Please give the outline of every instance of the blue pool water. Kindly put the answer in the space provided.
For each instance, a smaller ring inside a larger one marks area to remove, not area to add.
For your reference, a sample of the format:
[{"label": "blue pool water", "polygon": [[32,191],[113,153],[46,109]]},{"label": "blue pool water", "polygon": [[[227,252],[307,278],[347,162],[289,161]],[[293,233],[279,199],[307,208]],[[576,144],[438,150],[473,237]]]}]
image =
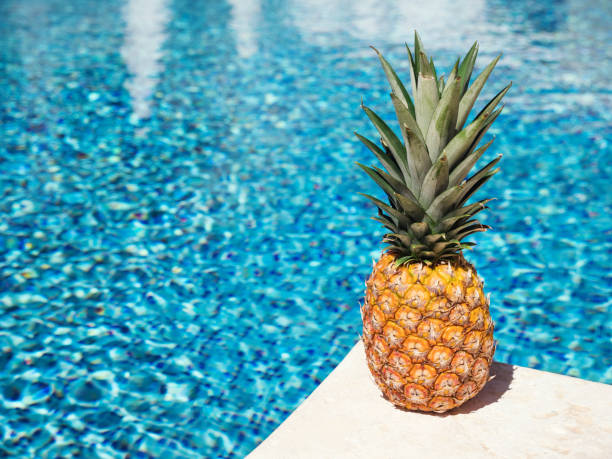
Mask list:
[{"label": "blue pool water", "polygon": [[257,445],[315,388],[358,340],[363,283],[380,251],[381,229],[370,218],[374,210],[355,192],[377,190],[353,163],[373,161],[351,132],[373,133],[358,105],[361,99],[391,118],[384,76],[369,45],[376,44],[406,77],[408,68],[403,45],[416,27],[443,70],[477,38],[481,43],[480,69],[500,50],[504,55],[486,88],[485,98],[513,80],[504,113],[490,131],[498,137],[489,154],[503,153],[502,170],[481,193],[497,197],[484,221],[495,229],[478,236],[479,245],[468,256],[485,280],[497,326],[498,360],[608,383],[612,383],[612,234],[610,46],[612,12],[608,1],[431,1],[425,9],[391,1],[252,1],[133,0],[127,1],[3,0],[0,11],[0,454],[18,457],[242,457]]}]

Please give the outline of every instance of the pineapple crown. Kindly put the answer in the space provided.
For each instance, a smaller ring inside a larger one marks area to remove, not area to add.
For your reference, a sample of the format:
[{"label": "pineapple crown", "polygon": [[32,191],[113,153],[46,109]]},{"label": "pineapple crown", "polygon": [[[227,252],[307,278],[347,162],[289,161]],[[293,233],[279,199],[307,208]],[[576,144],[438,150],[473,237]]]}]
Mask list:
[{"label": "pineapple crown", "polygon": [[401,140],[377,114],[362,104],[363,109],[379,133],[382,149],[370,140],[356,133],[357,137],[373,152],[384,168],[370,167],[357,163],[384,191],[388,199],[388,204],[372,196],[360,193],[376,205],[379,216],[373,217],[391,232],[384,235],[383,242],[389,245],[386,250],[397,255],[397,265],[420,260],[428,264],[462,259],[462,250],[474,246],[474,242],[461,242],[467,236],[490,228],[474,218],[477,213],[486,208],[487,198],[466,206],[466,201],[500,169],[495,167],[500,160],[501,154],[467,178],[474,165],[492,143],[493,139],[478,148],[479,142],[504,107],[498,105],[510,87],[510,83],[491,99],[469,124],[465,126],[468,115],[485,83],[501,56],[497,56],[470,85],[470,80],[478,51],[478,42],[474,44],[463,59],[458,58],[445,83],[444,76],[438,76],[432,59],[428,59],[419,36],[415,30],[414,56],[407,44],[413,100],[394,70],[381,54],[374,47],[391,87],[391,97],[401,132]]}]

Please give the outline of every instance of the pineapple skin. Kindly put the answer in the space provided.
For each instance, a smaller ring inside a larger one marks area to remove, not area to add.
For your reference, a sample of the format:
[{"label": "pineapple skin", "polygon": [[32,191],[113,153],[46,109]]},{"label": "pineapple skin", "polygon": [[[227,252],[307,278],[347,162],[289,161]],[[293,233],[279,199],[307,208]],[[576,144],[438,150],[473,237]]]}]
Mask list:
[{"label": "pineapple skin", "polygon": [[429,266],[419,262],[397,266],[395,255],[387,252],[380,257],[366,283],[365,302],[361,309],[363,325],[363,338],[368,366],[383,395],[396,406],[410,410],[444,412],[459,406],[476,395],[487,383],[495,349],[493,334],[494,326],[489,309],[489,301],[484,295],[483,284],[473,267],[462,258],[458,261]]}]

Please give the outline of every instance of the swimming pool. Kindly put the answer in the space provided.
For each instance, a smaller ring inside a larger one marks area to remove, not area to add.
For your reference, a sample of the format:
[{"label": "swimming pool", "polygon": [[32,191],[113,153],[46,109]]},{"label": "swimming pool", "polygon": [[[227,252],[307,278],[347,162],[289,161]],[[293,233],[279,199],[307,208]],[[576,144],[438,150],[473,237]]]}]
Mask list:
[{"label": "swimming pool", "polygon": [[489,154],[503,153],[502,170],[485,189],[497,198],[484,221],[495,229],[479,236],[479,245],[468,255],[485,279],[497,325],[497,360],[612,383],[611,259],[612,246],[610,129],[610,9],[604,1],[557,1],[547,10],[536,1],[432,1],[427,11],[389,1],[123,1],[7,0],[0,4],[1,108],[0,191],[0,454],[39,457],[241,457],[255,447],[315,388],[355,343],[361,328],[358,308],[364,280],[380,250],[378,224],[369,219],[373,209],[355,192],[375,189],[353,163],[373,161],[351,132],[372,132],[359,107],[360,97],[389,117],[385,80],[369,44],[376,44],[404,75],[407,67],[403,44],[417,27],[428,49],[445,68],[477,38],[481,44],[480,68],[502,49],[504,56],[485,90],[483,101],[509,79],[515,81],[504,113],[491,130],[498,137]]}]

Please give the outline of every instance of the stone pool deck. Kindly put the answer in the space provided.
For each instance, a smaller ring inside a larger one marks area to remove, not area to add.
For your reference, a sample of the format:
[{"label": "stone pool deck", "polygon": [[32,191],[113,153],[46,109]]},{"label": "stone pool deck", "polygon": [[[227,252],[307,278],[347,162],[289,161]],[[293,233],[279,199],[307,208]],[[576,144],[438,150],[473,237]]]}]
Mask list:
[{"label": "stone pool deck", "polygon": [[382,398],[366,367],[363,347],[360,341],[338,366],[304,402],[263,442],[249,455],[248,459],[277,458],[323,459],[328,458],[537,458],[612,458],[612,386],[517,366],[495,363],[491,373],[493,377],[478,396],[449,414],[427,414],[401,411]]}]

